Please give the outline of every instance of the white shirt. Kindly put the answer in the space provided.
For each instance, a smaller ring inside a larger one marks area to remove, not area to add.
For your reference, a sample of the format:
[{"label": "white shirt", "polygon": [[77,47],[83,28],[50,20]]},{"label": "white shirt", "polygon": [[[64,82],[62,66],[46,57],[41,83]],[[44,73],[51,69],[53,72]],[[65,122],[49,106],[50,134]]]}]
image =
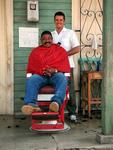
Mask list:
[{"label": "white shirt", "polygon": [[[68,29],[64,27],[60,33],[58,34],[56,30],[52,32],[53,39],[53,43],[54,43],[58,44],[56,43],[60,42],[62,47],[67,51],[68,51],[75,47],[79,46],[79,42],[76,34],[73,30]],[[73,55],[71,56],[69,56],[70,67],[73,68],[75,67],[73,59]]]}]

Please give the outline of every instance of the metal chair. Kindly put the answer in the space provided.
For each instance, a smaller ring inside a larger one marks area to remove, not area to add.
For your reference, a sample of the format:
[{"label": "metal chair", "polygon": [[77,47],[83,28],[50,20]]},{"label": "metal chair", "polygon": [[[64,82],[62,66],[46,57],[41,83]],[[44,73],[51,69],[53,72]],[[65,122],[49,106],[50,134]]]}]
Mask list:
[{"label": "metal chair", "polygon": [[51,95],[55,93],[53,92],[55,92],[53,87],[49,85],[47,86],[46,86],[42,88],[41,89],[38,96],[39,98],[41,93],[42,96],[43,97],[38,99],[38,104],[42,109],[44,111],[38,112],[33,112],[32,115],[32,121],[31,128],[32,130],[41,131],[58,131],[67,130],[71,128],[63,121],[65,120],[64,117],[64,110],[68,101],[69,97],[69,91],[68,86],[66,90],[66,95],[63,103],[60,108],[59,112],[50,112],[48,108],[49,108],[50,100],[43,100],[45,94],[45,98],[47,98],[47,95],[53,96]]}]

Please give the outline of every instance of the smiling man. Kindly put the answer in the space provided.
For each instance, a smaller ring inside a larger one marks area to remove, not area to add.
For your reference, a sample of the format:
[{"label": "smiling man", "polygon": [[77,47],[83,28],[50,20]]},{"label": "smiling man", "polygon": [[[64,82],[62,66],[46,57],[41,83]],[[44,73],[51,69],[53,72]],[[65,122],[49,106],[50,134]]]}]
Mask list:
[{"label": "smiling man", "polygon": [[74,80],[73,69],[75,66],[73,58],[73,55],[79,53],[80,49],[79,42],[75,32],[72,30],[66,28],[65,25],[65,14],[63,12],[59,11],[55,13],[54,16],[55,29],[52,33],[53,38],[53,42],[59,45],[65,49],[66,49],[68,56],[70,64],[71,70],[71,76],[70,80],[71,79],[69,83],[70,91],[70,100],[68,101],[67,108],[69,112],[70,120],[75,121],[76,121],[76,104],[75,93]]},{"label": "smiling man", "polygon": [[50,112],[51,111],[58,112],[60,106],[63,102],[66,92],[67,80],[64,74],[65,73],[69,73],[70,71],[70,67],[68,59],[68,56],[64,48],[61,47],[56,44],[53,44],[53,40],[51,32],[47,31],[43,31],[41,35],[41,41],[42,45],[33,49],[30,54],[27,67],[27,72],[28,76],[29,74],[32,76],[27,77],[26,84],[26,91],[24,100],[25,104],[22,108],[22,112],[27,115],[31,115],[33,111],[41,111],[41,110],[38,105],[37,100],[37,95],[41,87],[45,86],[46,85],[51,84],[53,85],[55,89],[55,93],[53,97],[51,99],[51,103],[49,107]]}]

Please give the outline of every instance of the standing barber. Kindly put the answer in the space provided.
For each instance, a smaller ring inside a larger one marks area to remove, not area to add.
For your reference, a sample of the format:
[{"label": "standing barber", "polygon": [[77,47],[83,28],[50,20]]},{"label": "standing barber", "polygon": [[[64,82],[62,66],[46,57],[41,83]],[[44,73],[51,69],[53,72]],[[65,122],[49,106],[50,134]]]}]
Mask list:
[{"label": "standing barber", "polygon": [[52,32],[53,39],[53,43],[57,43],[58,44],[64,48],[66,49],[68,56],[70,64],[71,70],[71,77],[69,82],[70,92],[70,100],[68,102],[67,107],[69,114],[70,118],[70,120],[75,121],[76,121],[76,108],[75,91],[74,83],[73,68],[75,67],[73,59],[73,55],[79,52],[80,51],[79,42],[75,32],[72,30],[65,28],[65,15],[64,13],[59,11],[60,12],[56,12],[54,16],[55,27],[55,31]]}]

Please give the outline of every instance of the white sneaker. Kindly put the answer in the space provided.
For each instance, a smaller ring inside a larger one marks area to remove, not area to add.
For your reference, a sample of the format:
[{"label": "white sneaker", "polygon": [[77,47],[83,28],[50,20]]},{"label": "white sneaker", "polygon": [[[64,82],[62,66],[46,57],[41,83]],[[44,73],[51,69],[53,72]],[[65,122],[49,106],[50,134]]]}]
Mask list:
[{"label": "white sneaker", "polygon": [[77,119],[76,115],[70,115],[70,120],[72,121],[76,121]]}]

